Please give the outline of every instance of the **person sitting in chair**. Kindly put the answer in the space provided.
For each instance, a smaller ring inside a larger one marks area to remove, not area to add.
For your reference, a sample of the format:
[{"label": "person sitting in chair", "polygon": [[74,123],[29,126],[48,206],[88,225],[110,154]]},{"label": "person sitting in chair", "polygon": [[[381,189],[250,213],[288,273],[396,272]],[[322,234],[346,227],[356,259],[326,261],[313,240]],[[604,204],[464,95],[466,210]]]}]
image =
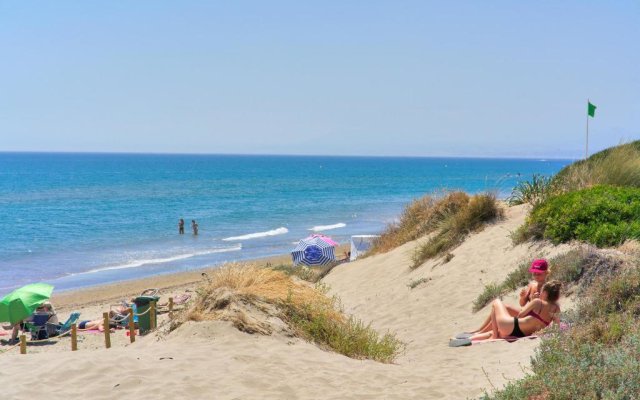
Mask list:
[{"label": "person sitting in chair", "polygon": [[13,326],[12,336],[10,342],[16,342],[18,339],[18,334],[21,328],[24,330],[26,329],[26,325],[34,322],[34,318],[37,314],[39,316],[44,314],[48,316],[42,325],[45,326],[46,336],[43,332],[42,336],[50,337],[51,336],[55,336],[56,332],[54,326],[51,330],[51,324],[57,324],[59,321],[56,313],[51,303],[47,301],[36,308],[35,312],[29,317]]}]

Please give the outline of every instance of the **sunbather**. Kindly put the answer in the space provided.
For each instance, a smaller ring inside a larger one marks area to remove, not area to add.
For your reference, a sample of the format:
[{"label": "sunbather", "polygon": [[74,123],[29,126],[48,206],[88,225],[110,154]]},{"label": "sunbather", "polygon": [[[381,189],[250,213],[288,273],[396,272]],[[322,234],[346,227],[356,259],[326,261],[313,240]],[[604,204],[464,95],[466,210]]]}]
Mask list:
[{"label": "sunbather", "polygon": [[83,330],[95,330],[104,331],[104,319],[97,319],[95,320],[84,320],[79,322],[78,325],[78,329]]},{"label": "sunbather", "polygon": [[[522,308],[531,301],[539,297],[550,271],[549,270],[547,261],[544,259],[537,259],[532,262],[529,272],[532,274],[532,279],[527,286],[522,289],[519,294],[519,302],[520,308],[515,307],[507,304],[504,304],[510,316],[514,317],[518,316]],[[470,332],[467,336],[472,333],[483,333],[491,331],[491,323],[490,316],[488,316],[479,328]]]},{"label": "sunbather", "polygon": [[[79,322],[78,325],[78,329],[83,330],[95,330],[104,331],[104,319],[100,318],[101,319],[91,320],[84,320]],[[110,323],[110,328],[115,328],[115,324],[111,322]]]},{"label": "sunbather", "polygon": [[511,316],[503,302],[498,299],[493,301],[490,317],[491,332],[475,334],[468,338],[463,338],[453,339],[450,344],[451,346],[468,345],[473,341],[513,337],[518,338],[528,336],[548,326],[553,322],[559,325],[560,307],[557,301],[559,298],[562,285],[559,281],[549,281],[543,287],[540,296],[532,300],[521,310],[517,316]]}]

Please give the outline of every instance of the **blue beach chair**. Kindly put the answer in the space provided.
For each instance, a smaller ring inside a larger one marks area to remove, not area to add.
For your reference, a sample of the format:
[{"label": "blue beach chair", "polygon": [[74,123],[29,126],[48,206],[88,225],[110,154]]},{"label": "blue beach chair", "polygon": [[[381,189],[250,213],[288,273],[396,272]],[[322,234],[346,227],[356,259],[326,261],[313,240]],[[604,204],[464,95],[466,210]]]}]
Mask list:
[{"label": "blue beach chair", "polygon": [[53,314],[49,313],[34,313],[31,318],[31,320],[23,323],[23,329],[29,331],[31,334],[31,340],[39,340],[48,339],[49,335],[47,329],[47,323]]},{"label": "blue beach chair", "polygon": [[[68,319],[62,324],[46,323],[49,332],[49,336],[56,336],[61,335],[67,332],[71,329],[71,325],[78,322],[80,316],[80,312],[75,311],[70,314]],[[53,331],[53,335],[50,333]]]}]

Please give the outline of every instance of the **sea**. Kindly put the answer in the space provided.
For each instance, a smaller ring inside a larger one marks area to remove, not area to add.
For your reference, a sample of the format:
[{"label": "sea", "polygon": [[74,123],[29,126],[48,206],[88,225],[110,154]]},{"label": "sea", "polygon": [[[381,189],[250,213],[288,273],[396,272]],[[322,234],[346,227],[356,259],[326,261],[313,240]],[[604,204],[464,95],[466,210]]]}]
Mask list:
[{"label": "sea", "polygon": [[[324,233],[340,243],[348,243],[352,234],[378,234],[396,220],[407,203],[428,193],[441,194],[450,190],[462,190],[472,193],[491,191],[505,199],[519,180],[530,179],[533,174],[552,175],[572,160],[372,157],[135,154],[45,153],[0,153],[0,296],[26,283],[45,282],[52,284],[60,291],[183,271],[282,254],[291,251],[297,241],[313,233]],[[185,219],[185,235],[178,234],[179,218]],[[199,234],[195,237],[191,231],[191,220],[197,220]]]}]

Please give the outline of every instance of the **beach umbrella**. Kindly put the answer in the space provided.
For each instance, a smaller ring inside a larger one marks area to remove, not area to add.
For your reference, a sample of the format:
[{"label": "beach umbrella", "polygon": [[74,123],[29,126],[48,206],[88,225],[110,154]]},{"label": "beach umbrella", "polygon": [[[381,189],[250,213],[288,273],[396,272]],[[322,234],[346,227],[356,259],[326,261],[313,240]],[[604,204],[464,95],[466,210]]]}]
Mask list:
[{"label": "beach umbrella", "polygon": [[27,285],[15,290],[0,300],[0,322],[7,322],[15,324],[30,316],[43,302],[49,299],[53,290],[53,286],[45,283],[37,283]]},{"label": "beach umbrella", "polygon": [[313,235],[304,239],[300,240],[296,247],[292,252],[292,256],[294,265],[304,264],[310,266],[323,265],[335,261],[335,256],[334,247],[338,245],[337,243],[330,238],[323,235]]}]

